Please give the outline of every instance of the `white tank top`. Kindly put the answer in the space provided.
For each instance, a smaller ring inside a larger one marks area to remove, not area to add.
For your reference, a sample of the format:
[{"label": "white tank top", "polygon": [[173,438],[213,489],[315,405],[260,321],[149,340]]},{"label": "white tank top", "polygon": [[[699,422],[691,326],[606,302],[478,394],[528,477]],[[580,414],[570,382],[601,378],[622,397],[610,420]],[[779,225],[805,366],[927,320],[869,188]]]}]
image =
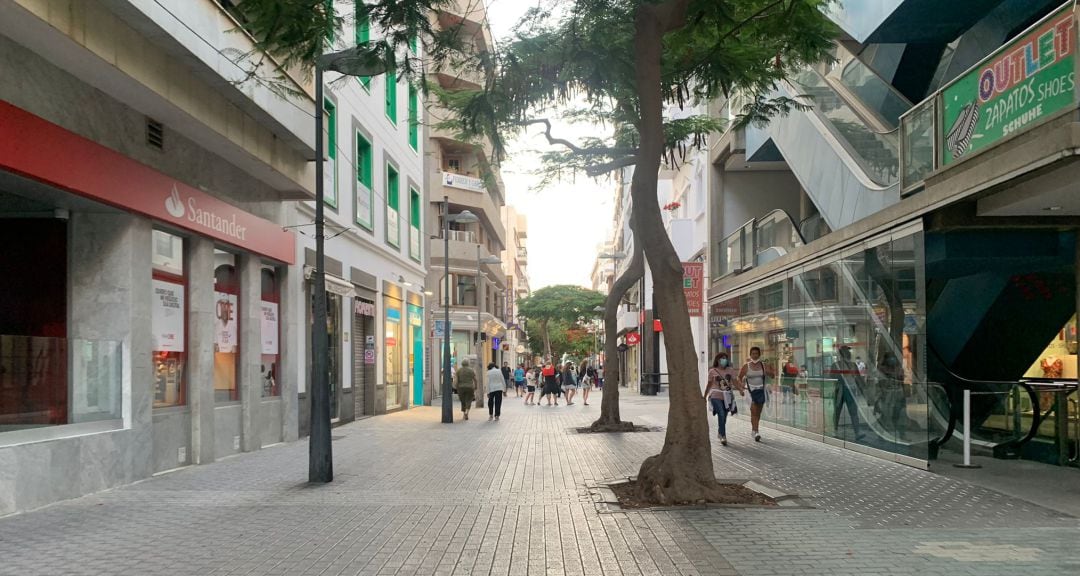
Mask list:
[{"label": "white tank top", "polygon": [[[762,389],[765,385],[765,373],[763,364],[759,361],[759,362],[748,361],[746,365],[746,370],[745,379],[747,387],[752,390]],[[756,369],[754,368],[755,364],[759,367]]]}]

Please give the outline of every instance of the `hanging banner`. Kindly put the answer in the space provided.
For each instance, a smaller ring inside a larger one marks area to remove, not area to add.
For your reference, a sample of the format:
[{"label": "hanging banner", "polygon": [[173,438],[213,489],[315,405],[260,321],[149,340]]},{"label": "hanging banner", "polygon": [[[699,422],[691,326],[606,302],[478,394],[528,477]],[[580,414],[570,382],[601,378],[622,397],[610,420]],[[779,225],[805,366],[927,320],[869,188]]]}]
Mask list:
[{"label": "hanging banner", "polygon": [[153,278],[152,283],[153,293],[151,317],[152,331],[152,350],[158,352],[184,352],[185,338],[184,285]]},{"label": "hanging banner", "polygon": [[216,320],[215,325],[215,353],[236,353],[238,341],[236,313],[237,315],[237,295],[215,291],[216,304],[215,309]]},{"label": "hanging banner", "polygon": [[704,264],[701,262],[682,262],[683,270],[683,284],[684,294],[686,298],[688,312],[691,317],[702,317],[704,305],[703,276],[703,268]]},{"label": "hanging banner", "polygon": [[261,301],[262,318],[261,323],[262,355],[277,355],[279,352],[278,335],[279,331],[278,324],[278,304],[273,302]]},{"label": "hanging banner", "polygon": [[943,91],[942,166],[947,165],[970,153],[989,146],[1012,134],[1022,132],[1038,121],[1074,105],[1074,47],[1072,6],[1070,2],[1041,25],[1006,45],[996,55],[957,80]]}]

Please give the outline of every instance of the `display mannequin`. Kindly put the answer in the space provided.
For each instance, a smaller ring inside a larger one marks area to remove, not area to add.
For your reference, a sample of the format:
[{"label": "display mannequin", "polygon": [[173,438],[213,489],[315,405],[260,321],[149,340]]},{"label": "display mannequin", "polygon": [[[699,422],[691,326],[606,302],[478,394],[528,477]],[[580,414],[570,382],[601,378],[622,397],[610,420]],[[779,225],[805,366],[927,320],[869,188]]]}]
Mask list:
[{"label": "display mannequin", "polygon": [[1042,360],[1041,365],[1043,372],[1043,377],[1051,379],[1059,379],[1062,377],[1063,367],[1063,363],[1061,359],[1054,355],[1048,355]]}]

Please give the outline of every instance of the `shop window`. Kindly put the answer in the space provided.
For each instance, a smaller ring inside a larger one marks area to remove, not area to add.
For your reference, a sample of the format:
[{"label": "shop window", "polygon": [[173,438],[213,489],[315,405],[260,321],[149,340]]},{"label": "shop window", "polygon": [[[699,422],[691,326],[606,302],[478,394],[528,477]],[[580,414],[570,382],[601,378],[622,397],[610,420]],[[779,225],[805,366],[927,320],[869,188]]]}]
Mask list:
[{"label": "shop window", "polygon": [[371,143],[362,133],[356,132],[356,176],[357,180],[356,199],[356,212],[355,217],[356,223],[367,230],[373,230],[373,148]]},{"label": "shop window", "polygon": [[279,342],[280,334],[280,292],[276,270],[271,267],[263,267],[261,272],[261,392],[263,397],[277,397],[281,395],[280,370],[280,346]]},{"label": "shop window", "polygon": [[152,234],[153,295],[151,305],[152,353],[155,385],[153,404],[154,408],[182,405],[186,403],[186,279],[184,267],[183,238],[156,229]]},{"label": "shop window", "polygon": [[458,306],[477,306],[477,300],[476,281],[475,277],[458,275],[456,284],[457,288],[455,292],[455,298],[454,303]]},{"label": "shop window", "polygon": [[236,256],[220,250],[215,250],[215,301],[214,388],[216,402],[240,401],[240,390],[238,378],[238,358],[239,312],[238,299],[240,286],[236,266]]},{"label": "shop window", "polygon": [[391,410],[400,408],[406,399],[401,389],[404,382],[403,349],[407,343],[405,339],[405,328],[402,317],[402,301],[390,296],[384,296],[384,310],[385,314],[384,331],[384,370],[386,401],[385,410]]}]

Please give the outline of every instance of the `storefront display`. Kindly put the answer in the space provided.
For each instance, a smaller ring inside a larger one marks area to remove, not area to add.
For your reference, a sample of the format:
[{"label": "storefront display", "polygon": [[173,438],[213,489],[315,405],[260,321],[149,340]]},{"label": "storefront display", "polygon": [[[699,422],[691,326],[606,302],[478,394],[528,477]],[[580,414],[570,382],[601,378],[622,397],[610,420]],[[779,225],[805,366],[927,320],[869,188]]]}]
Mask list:
[{"label": "storefront display", "polygon": [[261,392],[263,397],[276,397],[281,395],[278,366],[280,357],[279,352],[280,316],[279,303],[280,299],[275,270],[270,267],[263,267],[261,274],[262,291],[260,307],[261,315]]},{"label": "storefront display", "polygon": [[238,307],[239,279],[236,271],[234,255],[220,250],[215,250],[215,277],[214,372],[215,402],[240,401],[240,389],[238,381],[238,336],[239,332],[238,319]]},{"label": "storefront display", "polygon": [[384,297],[384,375],[386,404],[384,408],[388,411],[401,408],[404,400],[401,393],[401,386],[404,380],[402,349],[406,344],[402,319],[402,300],[388,295]]},{"label": "storefront display", "polygon": [[1077,380],[1077,357],[1076,350],[1077,318],[1075,314],[1054,337],[1024,375],[1025,378],[1060,380]]},{"label": "storefront display", "polygon": [[154,375],[154,408],[185,404],[184,375],[186,352],[186,299],[183,260],[183,239],[167,232],[155,230],[152,237],[153,246],[152,255],[153,269],[151,309],[151,345]]}]

